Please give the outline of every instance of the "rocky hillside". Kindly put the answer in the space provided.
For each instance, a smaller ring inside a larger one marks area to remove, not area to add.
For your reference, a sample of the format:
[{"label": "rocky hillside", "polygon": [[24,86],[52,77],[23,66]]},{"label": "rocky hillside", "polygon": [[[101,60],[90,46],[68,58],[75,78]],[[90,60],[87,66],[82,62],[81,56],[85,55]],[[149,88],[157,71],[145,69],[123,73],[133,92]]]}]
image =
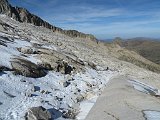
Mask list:
[{"label": "rocky hillside", "polygon": [[[69,119],[84,119],[87,114],[95,102],[89,100],[93,98],[96,99],[96,96],[99,95],[109,79],[114,75],[118,73],[116,66],[108,57],[107,52],[104,55],[101,51],[105,48],[99,46],[95,41],[78,38],[73,38],[63,34],[55,32],[51,30],[44,27],[40,27],[36,26],[26,23],[22,23],[18,22],[1,13],[0,18],[0,90],[0,119],[5,120],[22,120],[26,119],[31,120],[31,118],[41,119],[50,120],[50,118],[55,119],[60,119],[64,120]],[[80,104],[84,102],[89,103],[87,111],[80,108],[84,106]]]},{"label": "rocky hillside", "polygon": [[128,49],[129,50],[135,51],[136,52],[144,57],[149,60],[157,64],[160,64],[160,41],[158,40],[146,38],[132,38],[134,39],[121,40],[115,41],[122,47],[124,47]]},{"label": "rocky hillside", "polygon": [[118,39],[118,40],[111,42],[101,41],[100,43],[104,44],[104,46],[106,46],[108,50],[108,53],[118,59],[121,60],[132,63],[133,64],[138,66],[149,70],[155,72],[160,73],[160,65],[157,64],[147,59],[147,57],[145,57],[141,56],[138,52],[125,48],[127,47],[122,46],[122,42],[123,43],[121,39]]},{"label": "rocky hillside", "polygon": [[[103,112],[97,112],[96,108],[96,114],[93,113],[94,118],[101,120],[100,113],[104,114],[104,118],[111,120],[114,119],[141,120],[145,119],[152,120],[156,117],[159,120],[160,116],[160,107],[159,103],[160,91],[160,78],[159,69],[157,65],[141,56],[135,52],[124,48],[115,43],[109,44],[102,42],[97,42],[91,39],[81,37],[77,37],[77,31],[70,31],[66,34],[59,32],[53,32],[53,29],[46,28],[48,27],[31,24],[21,21],[21,17],[18,21],[12,18],[16,12],[19,17],[18,8],[11,7],[6,1],[1,0],[1,10],[0,19],[0,97],[0,120],[75,120],[73,119],[84,120],[95,103],[98,97],[107,86],[107,97],[106,99],[102,96],[103,101],[100,107],[106,107],[105,109],[99,108]],[[13,8],[16,11],[12,13]],[[138,119],[134,118],[138,115]],[[82,35],[80,32],[78,36]],[[112,84],[108,84],[109,81]]]},{"label": "rocky hillside", "polygon": [[87,39],[97,40],[96,39],[93,35],[89,34],[85,34],[77,31],[75,30],[64,30],[55,26],[54,26],[47,22],[43,20],[39,17],[29,12],[27,9],[19,7],[14,7],[9,4],[7,0],[1,0],[0,3],[0,13],[6,14],[7,15],[20,22],[23,22],[30,23],[37,26],[42,26],[52,30],[53,32],[57,32],[67,35],[71,37],[79,37]]}]

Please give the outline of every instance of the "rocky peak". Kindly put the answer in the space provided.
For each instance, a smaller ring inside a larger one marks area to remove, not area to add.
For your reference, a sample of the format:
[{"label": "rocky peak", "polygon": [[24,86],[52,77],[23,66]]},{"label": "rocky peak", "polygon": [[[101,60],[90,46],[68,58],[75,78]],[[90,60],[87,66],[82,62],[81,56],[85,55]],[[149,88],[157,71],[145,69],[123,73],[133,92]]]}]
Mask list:
[{"label": "rocky peak", "polygon": [[75,30],[64,30],[60,28],[54,26],[45,21],[39,17],[29,12],[27,9],[19,7],[12,7],[7,0],[0,0],[0,13],[5,14],[10,17],[11,17],[16,20],[20,22],[23,22],[30,23],[37,26],[42,26],[52,30],[54,32],[58,32],[66,35],[72,37],[78,37],[86,39],[96,40],[96,38],[92,35],[79,32]]},{"label": "rocky peak", "polygon": [[7,0],[0,0],[0,13],[5,13],[9,12],[11,7]]}]

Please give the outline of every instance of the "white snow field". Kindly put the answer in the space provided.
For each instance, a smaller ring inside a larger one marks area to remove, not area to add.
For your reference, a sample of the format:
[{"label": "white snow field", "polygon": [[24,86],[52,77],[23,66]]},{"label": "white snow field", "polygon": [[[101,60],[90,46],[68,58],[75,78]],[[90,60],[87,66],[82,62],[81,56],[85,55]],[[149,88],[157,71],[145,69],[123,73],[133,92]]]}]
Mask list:
[{"label": "white snow field", "polygon": [[[74,76],[75,81],[71,82],[71,86],[70,84],[67,88],[64,88],[61,84],[61,80],[65,80],[65,76],[59,73],[57,73],[49,72],[48,75],[42,78],[38,78],[36,79],[32,78],[28,78],[21,76],[15,76],[11,74],[13,73],[7,72],[1,74],[4,74],[0,76],[0,97],[1,95],[0,102],[2,103],[0,109],[0,113],[1,119],[8,120],[15,119],[13,120],[18,120],[23,119],[24,115],[28,108],[36,106],[44,106],[45,108],[50,109],[54,108],[58,110],[59,109],[67,109],[75,104],[74,99],[75,101],[77,97],[80,93],[76,95],[74,93],[79,89],[82,91],[81,94],[85,94],[86,90],[88,93],[88,99],[91,99],[89,98],[97,95],[99,90],[95,89],[91,90],[88,86],[87,88],[86,82],[89,83],[95,82],[93,83],[99,84],[99,80],[102,79],[102,83],[103,82],[108,79],[108,81],[113,74],[114,73],[106,73],[108,72],[101,73],[102,77],[98,76],[94,76],[95,78],[94,80],[90,78],[93,77],[91,73],[90,76],[88,73],[84,74],[78,74]],[[80,108],[83,108],[79,111],[86,113],[85,114],[91,109],[90,104],[91,106],[90,100],[82,102]],[[57,98],[61,98],[62,100],[58,101],[57,102]],[[49,93],[42,93],[42,91],[46,91]],[[107,75],[107,78],[102,76]],[[86,107],[89,106],[88,110]],[[84,115],[81,116],[84,118]],[[89,96],[90,94],[93,96]]]},{"label": "white snow field", "polygon": [[[30,78],[19,75],[15,75],[9,71],[0,72],[0,119],[5,120],[23,120],[25,114],[29,108],[38,106],[42,106],[54,113],[57,112],[52,116],[56,119],[66,119],[61,117],[61,110],[67,110],[73,107],[81,112],[78,115],[77,119],[85,119],[85,117],[95,102],[96,98],[92,103],[90,99],[100,94],[100,93],[111,77],[117,73],[109,70],[107,71],[97,71],[86,67],[86,73],[78,73],[72,76],[73,81],[70,81],[70,85],[66,87],[63,86],[63,82],[68,80],[68,76],[60,73],[51,71],[45,77],[37,78]],[[32,42],[22,39],[13,39],[13,41],[6,43],[7,47],[0,45],[0,66],[4,66],[10,68],[12,68],[10,61],[14,58],[23,58],[28,60],[36,64],[41,62],[40,60],[29,54],[24,56],[16,49],[22,47],[32,47]],[[87,99],[77,104],[76,99],[82,95],[86,95]],[[43,45],[46,49],[52,49],[56,50],[56,48],[48,45],[47,46]],[[95,85],[91,88],[88,84]],[[2,35],[7,37],[7,33]]]},{"label": "white snow field", "polygon": [[152,110],[154,111],[149,110],[145,110],[144,112],[143,110],[144,116],[144,118],[145,116],[147,120],[160,120],[160,111],[156,111]]}]

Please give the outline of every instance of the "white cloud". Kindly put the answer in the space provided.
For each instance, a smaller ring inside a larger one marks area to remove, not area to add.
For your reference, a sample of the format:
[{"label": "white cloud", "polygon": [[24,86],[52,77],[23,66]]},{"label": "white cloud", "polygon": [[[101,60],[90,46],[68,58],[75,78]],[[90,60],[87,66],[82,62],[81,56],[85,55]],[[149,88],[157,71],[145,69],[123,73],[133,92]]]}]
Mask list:
[{"label": "white cloud", "polygon": [[[49,15],[48,17],[46,16],[47,19],[51,21],[53,20],[57,21],[57,23],[75,22],[82,22],[91,21],[95,21],[101,18],[105,18],[109,17],[118,16],[124,14],[125,11],[122,9],[115,8],[109,9],[103,8],[99,6],[66,6],[66,7],[60,10],[54,11],[55,12],[53,16],[50,16],[53,14],[47,14]],[[52,12],[51,10],[50,13]]]},{"label": "white cloud", "polygon": [[[152,27],[152,25],[160,24],[160,20],[158,19],[150,19],[152,20],[147,20],[137,21],[137,20],[125,22],[120,22],[106,23],[102,25],[89,23],[76,23],[76,25],[74,26],[70,24],[63,24],[62,27],[66,29],[68,28],[73,29],[77,29],[83,32],[90,33],[95,35],[99,38],[104,39],[107,35],[107,38],[113,38],[117,36],[124,37],[157,37],[157,33],[158,34],[160,35],[160,28],[158,27]],[[149,28],[148,26],[149,24]]]},{"label": "white cloud", "polygon": [[[143,11],[145,10],[139,11],[130,11],[125,9],[115,8],[110,8],[106,9],[106,8],[99,6],[81,5],[77,6],[73,5],[71,6],[62,6],[57,10],[55,11],[50,11],[49,16],[45,18],[52,23],[54,23],[51,21],[55,21],[56,25],[65,29],[75,29],[80,31],[83,32],[95,34],[97,37],[101,38],[105,36],[105,35],[109,37],[109,38],[119,36],[138,36],[151,35],[160,34],[160,28],[156,28],[152,26],[155,24],[160,24],[160,12],[158,11]],[[52,14],[51,13],[53,12],[53,16],[51,16]]]}]

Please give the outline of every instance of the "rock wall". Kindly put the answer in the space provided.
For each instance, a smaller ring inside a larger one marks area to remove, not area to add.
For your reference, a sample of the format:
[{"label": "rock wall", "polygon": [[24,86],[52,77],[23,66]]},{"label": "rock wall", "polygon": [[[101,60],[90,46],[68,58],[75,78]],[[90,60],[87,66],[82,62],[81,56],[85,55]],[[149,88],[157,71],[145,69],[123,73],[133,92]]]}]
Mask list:
[{"label": "rock wall", "polygon": [[78,37],[87,39],[96,40],[96,39],[93,35],[89,34],[82,33],[75,30],[64,30],[55,26],[54,26],[43,20],[39,17],[29,12],[27,9],[19,7],[12,7],[7,0],[0,0],[0,13],[5,14],[10,17],[11,17],[16,20],[20,22],[23,22],[30,23],[37,26],[42,26],[52,30],[53,32],[57,32],[67,35],[71,37]]}]

